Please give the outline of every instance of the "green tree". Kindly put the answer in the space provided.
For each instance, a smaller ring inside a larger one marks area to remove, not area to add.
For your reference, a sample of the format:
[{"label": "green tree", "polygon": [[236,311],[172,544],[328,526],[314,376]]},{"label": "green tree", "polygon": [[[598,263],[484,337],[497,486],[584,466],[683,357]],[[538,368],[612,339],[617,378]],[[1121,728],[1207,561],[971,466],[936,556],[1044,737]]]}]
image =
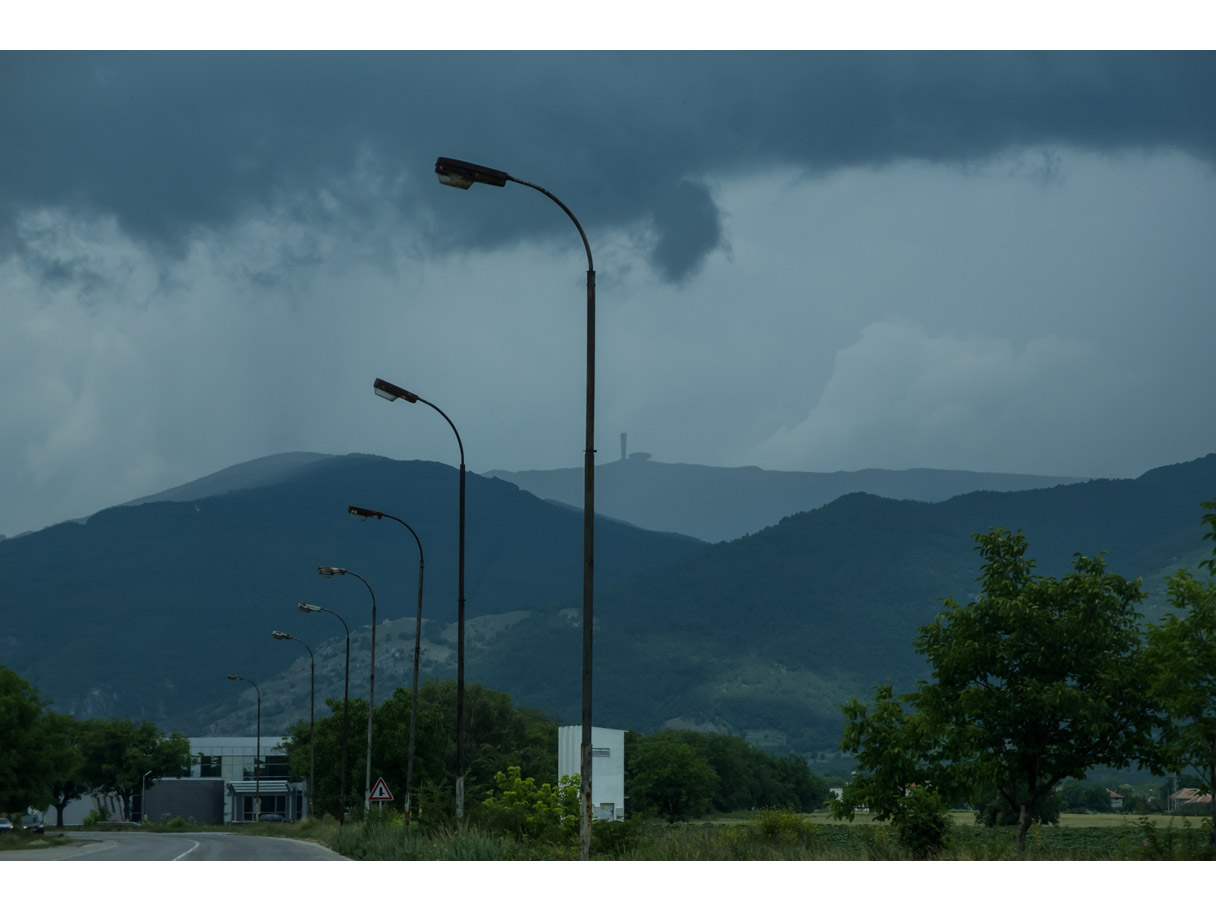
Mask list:
[{"label": "green tree", "polygon": [[[518,765],[524,776],[555,785],[557,776],[557,723],[535,709],[514,707],[509,695],[476,684],[465,688],[465,786],[468,797],[482,795],[495,784],[495,773]],[[456,687],[453,681],[428,681],[420,686],[414,762],[413,812],[429,819],[454,812]],[[408,762],[408,736],[412,693],[399,687],[388,700],[376,707],[373,719],[372,781],[383,776],[398,799],[403,800]],[[327,700],[331,715],[316,719],[316,780],[313,796],[314,812],[336,814],[340,804],[342,700]],[[366,766],[367,700],[351,699],[347,779],[348,807],[361,807]],[[292,777],[306,779],[309,767],[309,727],[306,720],[290,726],[287,750]]]},{"label": "green tree", "polygon": [[708,764],[717,776],[717,784],[710,802],[710,810],[721,812],[762,807],[785,808],[809,813],[826,803],[829,792],[826,782],[810,770],[805,758],[796,754],[777,757],[747,743],[743,738],[723,733],[686,730],[664,730],[645,736],[628,732],[626,743],[626,793],[633,794],[632,775],[637,766],[632,761],[638,744],[647,741],[666,741],[687,744]]},{"label": "green tree", "polygon": [[933,682],[921,682],[917,691],[898,701],[888,690],[874,712],[858,714],[852,703],[844,709],[861,726],[846,735],[846,743],[863,749],[862,775],[854,792],[863,792],[872,804],[896,810],[901,806],[895,790],[909,782],[928,783],[945,797],[974,800],[994,791],[1016,816],[1016,849],[1022,854],[1028,829],[1058,783],[1067,777],[1080,778],[1094,765],[1124,766],[1145,756],[1153,719],[1146,692],[1136,605],[1144,598],[1139,583],[1107,572],[1102,558],[1074,555],[1073,571],[1059,579],[1034,575],[1025,537],[1002,528],[973,536],[983,561],[980,598],[964,606],[949,598],[934,622],[919,629],[915,646],[933,668]]},{"label": "green tree", "polygon": [[1067,813],[1105,813],[1111,811],[1111,803],[1105,787],[1095,784],[1082,781],[1069,781],[1062,785],[1058,792],[1058,806],[1060,811]]},{"label": "green tree", "polygon": [[494,777],[495,785],[481,805],[480,821],[493,832],[510,833],[522,839],[565,845],[571,845],[578,840],[580,823],[579,806],[579,776],[565,776],[557,787],[549,783],[537,784],[533,777],[523,778],[519,766],[512,766],[505,773],[500,771]]},{"label": "green tree", "polygon": [[879,821],[891,820],[901,813],[903,802],[912,787],[927,780],[926,764],[931,742],[925,731],[923,717],[908,712],[902,699],[895,696],[892,684],[888,683],[875,688],[873,707],[868,707],[855,697],[841,708],[847,719],[840,746],[843,752],[853,755],[858,767],[844,788],[841,797],[831,802],[833,816],[852,820],[856,810],[864,808]]},{"label": "green tree", "polygon": [[48,750],[49,732],[42,701],[36,688],[5,666],[0,666],[0,781],[0,814],[24,813],[28,807],[44,808],[50,804],[51,794],[50,784],[53,774]]},{"label": "green tree", "polygon": [[627,763],[633,771],[629,779],[628,795],[633,813],[661,815],[670,822],[702,816],[709,808],[718,785],[718,776],[706,760],[689,744],[667,739],[643,738],[638,740]]},{"label": "green tree", "polygon": [[84,720],[80,744],[84,759],[80,770],[92,793],[112,792],[121,798],[124,819],[130,819],[132,797],[145,785],[150,787],[161,778],[180,775],[190,762],[189,739],[175,731],[167,736],[150,721],[136,722],[130,719],[109,718]]},{"label": "green tree", "polygon": [[73,716],[47,713],[46,718],[48,733],[47,757],[52,771],[50,804],[57,810],[57,826],[63,827],[63,814],[68,804],[83,797],[88,791],[88,785],[84,778],[84,756],[82,748],[83,727]]},{"label": "green tree", "polygon": [[[1175,611],[1165,615],[1159,625],[1148,625],[1146,658],[1151,674],[1151,693],[1161,710],[1161,731],[1152,765],[1155,772],[1189,770],[1200,782],[1202,791],[1212,795],[1216,790],[1216,550],[1214,546],[1213,557],[1200,563],[1208,571],[1209,579],[1200,582],[1187,570],[1181,568],[1169,582],[1169,597]],[[1209,527],[1202,539],[1216,541],[1216,499],[1200,504],[1206,511],[1202,521]],[[1215,800],[1211,805],[1210,845],[1216,846],[1216,804]]]}]

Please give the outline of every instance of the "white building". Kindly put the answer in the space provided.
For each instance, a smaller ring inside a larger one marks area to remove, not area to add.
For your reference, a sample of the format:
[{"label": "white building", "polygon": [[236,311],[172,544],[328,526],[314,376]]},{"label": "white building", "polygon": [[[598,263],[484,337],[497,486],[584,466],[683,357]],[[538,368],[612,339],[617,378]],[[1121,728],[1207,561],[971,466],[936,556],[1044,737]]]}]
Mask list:
[{"label": "white building", "polygon": [[[625,808],[624,765],[624,730],[620,730],[592,727],[592,811],[595,819],[610,820],[623,820]],[[558,770],[559,784],[563,777],[581,775],[582,725],[561,726],[558,731]]]},{"label": "white building", "polygon": [[[254,776],[254,761],[259,741],[256,737],[208,737],[190,739],[191,766],[181,776],[158,779],[134,794],[132,804],[133,816],[137,819],[146,811],[147,820],[156,821],[179,816],[202,823],[217,824],[250,821],[258,814],[279,814],[290,822],[307,816],[307,791],[304,783],[289,782],[286,751],[283,737],[264,737],[260,739],[262,754],[256,780]],[[105,809],[110,820],[122,819],[121,804],[115,795],[87,795],[69,804],[64,810],[63,821],[64,826],[81,825],[91,811]],[[49,807],[44,816],[50,825],[58,823],[57,811]]]}]

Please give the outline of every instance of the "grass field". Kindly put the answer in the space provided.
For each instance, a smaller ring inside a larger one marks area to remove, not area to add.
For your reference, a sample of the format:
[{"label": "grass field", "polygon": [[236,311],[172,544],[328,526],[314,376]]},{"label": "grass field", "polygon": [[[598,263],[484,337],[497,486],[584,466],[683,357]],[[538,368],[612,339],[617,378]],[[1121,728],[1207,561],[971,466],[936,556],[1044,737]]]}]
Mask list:
[{"label": "grass field", "polygon": [[[860,814],[851,822],[833,820],[826,812],[807,814],[767,810],[679,824],[631,819],[624,823],[597,825],[593,846],[596,858],[605,861],[909,861],[894,829]],[[1063,814],[1058,825],[1032,827],[1022,859],[1014,853],[1014,833],[1011,827],[988,828],[975,824],[973,812],[956,810],[947,846],[939,860],[974,861],[1049,861],[1216,860],[1216,853],[1208,842],[1208,825],[1203,818],[1158,815],[1147,817],[1117,814]],[[510,834],[485,832],[472,825],[460,830],[447,825],[402,827],[400,815],[385,813],[340,828],[332,817],[292,824],[253,824],[240,827],[242,834],[289,837],[317,842],[355,860],[482,861],[553,861],[578,859],[577,844],[530,841]],[[231,830],[230,827],[204,827],[177,820],[148,828],[155,831]],[[47,843],[64,838],[48,830]]]}]

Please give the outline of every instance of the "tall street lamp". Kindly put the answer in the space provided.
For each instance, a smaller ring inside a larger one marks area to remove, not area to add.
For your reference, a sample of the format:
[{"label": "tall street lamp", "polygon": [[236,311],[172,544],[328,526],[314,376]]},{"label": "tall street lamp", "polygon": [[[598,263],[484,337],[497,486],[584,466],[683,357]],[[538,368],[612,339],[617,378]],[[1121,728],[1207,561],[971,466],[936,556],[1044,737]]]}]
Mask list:
[{"label": "tall street lamp", "polygon": [[591,729],[594,539],[594,393],[595,371],[595,277],[591,249],[584,230],[569,208],[549,191],[533,183],[513,177],[505,172],[454,159],[438,157],[434,169],[442,184],[466,190],[476,182],[502,188],[509,181],[535,189],[554,201],[572,221],[582,239],[588,262],[586,291],[586,422],[584,476],[583,644],[582,655],[582,735],[580,749],[580,798],[582,813],[580,832],[580,858],[590,859],[592,810],[591,787],[592,754]]},{"label": "tall street lamp", "polygon": [[308,790],[309,806],[309,818],[314,817],[313,804],[313,796],[315,785],[315,659],[312,649],[302,640],[290,634],[275,630],[271,635],[278,640],[294,640],[302,645],[309,653],[311,666],[310,675],[310,769]]},{"label": "tall street lamp", "polygon": [[340,789],[339,826],[344,825],[345,814],[347,799],[347,750],[349,727],[349,686],[350,640],[349,628],[343,618],[336,612],[324,607],[302,602],[298,605],[299,610],[306,613],[325,612],[335,616],[343,625],[346,638],[346,652],[344,686],[342,741],[341,754]]},{"label": "tall street lamp", "polygon": [[464,788],[463,776],[464,772],[463,738],[464,724],[464,686],[465,676],[464,665],[465,643],[465,537],[466,471],[464,450],[459,433],[450,418],[436,405],[407,390],[377,377],[373,385],[375,394],[389,401],[401,399],[411,403],[420,402],[429,406],[441,415],[453,431],[457,441],[460,456],[459,475],[458,566],[457,659],[456,750],[456,812],[458,821],[463,820]]},{"label": "tall street lamp", "polygon": [[147,770],[141,777],[140,812],[140,823],[145,822],[147,818],[146,811],[146,780],[147,776],[152,774],[154,770]]},{"label": "tall street lamp", "polygon": [[260,822],[260,763],[261,759],[260,748],[260,690],[254,682],[240,675],[230,673],[226,675],[229,680],[243,680],[253,686],[257,695],[257,720],[255,750],[254,767],[255,790],[254,817],[255,822]]},{"label": "tall street lamp", "polygon": [[423,595],[423,584],[424,562],[423,551],[419,537],[409,524],[395,516],[377,511],[349,505],[348,510],[350,515],[360,520],[389,518],[403,525],[415,539],[419,552],[418,587],[416,622],[412,683],[411,713],[408,740],[407,765],[407,777],[404,804],[404,815],[405,825],[409,827],[411,815],[411,797],[417,716],[418,712],[418,694]]},{"label": "tall street lamp", "polygon": [[353,571],[336,567],[321,566],[317,568],[319,575],[329,578],[340,575],[351,575],[363,582],[372,598],[371,653],[371,662],[369,686],[369,696],[365,790],[365,811],[370,809],[372,750],[372,726],[374,710],[375,643],[376,623],[377,612],[375,594],[367,580]]}]

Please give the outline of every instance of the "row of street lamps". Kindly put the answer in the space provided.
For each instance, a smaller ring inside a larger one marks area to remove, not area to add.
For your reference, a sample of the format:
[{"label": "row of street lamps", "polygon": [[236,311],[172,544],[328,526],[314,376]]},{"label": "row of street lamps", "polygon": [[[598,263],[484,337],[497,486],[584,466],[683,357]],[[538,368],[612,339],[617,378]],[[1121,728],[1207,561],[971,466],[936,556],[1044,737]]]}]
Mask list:
[{"label": "row of street lamps", "polygon": [[[589,859],[592,821],[591,780],[592,761],[591,734],[594,538],[594,452],[595,310],[595,274],[590,245],[581,224],[566,205],[546,189],[498,170],[440,156],[434,166],[440,183],[465,190],[477,183],[501,187],[512,181],[532,188],[550,198],[567,214],[580,235],[587,257],[586,312],[586,408],[584,462],[584,522],[582,656],[582,732],[580,748],[580,858]],[[423,402],[441,415],[453,430],[460,451],[458,561],[456,742],[456,811],[458,820],[463,819],[464,789],[465,577],[465,504],[466,476],[464,448],[453,421],[434,403],[378,377],[372,386],[375,394],[390,401]],[[401,519],[382,512],[351,506],[348,513],[357,518],[390,518],[405,526],[413,535],[419,547],[419,582],[405,811],[407,826],[409,821],[416,718],[421,625],[423,572],[422,545],[413,529]],[[373,595],[371,680],[370,679],[365,807],[370,806],[370,780],[374,694],[376,609]],[[348,687],[344,705],[341,812],[345,812],[345,790]],[[326,576],[345,574],[358,575],[344,569],[320,567],[317,571]],[[300,603],[301,611],[330,610]],[[349,632],[347,628],[347,685],[349,681]],[[276,639],[294,638],[276,631]],[[260,696],[259,692],[259,736],[260,740]]]},{"label": "row of street lamps", "polygon": [[[407,523],[392,515],[351,505],[347,513],[356,519],[389,518],[402,524],[411,532],[419,548],[419,582],[412,687],[413,691],[407,763],[407,779],[404,805],[406,826],[410,819],[417,708],[423,585],[422,545],[417,535]],[[369,702],[364,799],[365,810],[370,808],[375,666],[376,598],[370,583],[361,575],[349,569],[321,565],[317,570],[319,575],[328,578],[344,575],[354,576],[365,584],[372,599],[371,649],[369,685]],[[344,824],[347,801],[347,745],[349,730],[349,694],[350,630],[343,617],[331,609],[301,601],[297,607],[304,613],[326,612],[336,617],[343,624],[346,640],[346,654],[344,682],[342,745],[339,823]],[[313,797],[315,778],[315,657],[310,646],[298,637],[275,629],[271,636],[277,640],[295,640],[305,647],[310,657],[310,736],[309,815],[313,814]],[[254,682],[243,676],[229,673],[229,680],[243,680],[252,685],[257,693],[257,728],[254,768],[255,790],[255,820],[260,817],[260,690]]]}]

